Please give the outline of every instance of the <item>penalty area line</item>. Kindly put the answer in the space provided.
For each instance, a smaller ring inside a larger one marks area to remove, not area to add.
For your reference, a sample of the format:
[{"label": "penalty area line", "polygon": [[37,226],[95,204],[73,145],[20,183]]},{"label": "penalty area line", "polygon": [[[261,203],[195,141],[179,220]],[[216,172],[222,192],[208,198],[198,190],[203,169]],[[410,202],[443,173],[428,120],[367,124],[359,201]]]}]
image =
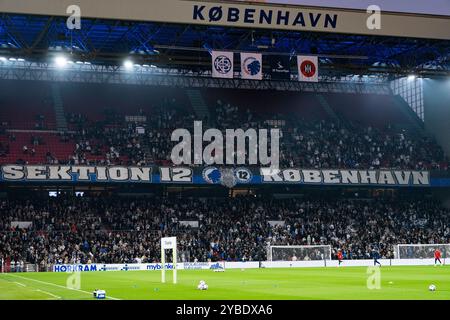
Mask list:
[{"label": "penalty area line", "polygon": [[[27,280],[33,281],[44,284],[49,285],[51,285],[68,290],[81,292],[84,293],[88,294],[92,296],[92,293],[84,290],[72,288],[69,288],[64,286],[49,282],[47,282],[35,279],[24,277],[16,275],[9,274],[9,276],[15,277]],[[121,299],[109,296],[106,296],[107,299],[114,300],[121,300]]]}]

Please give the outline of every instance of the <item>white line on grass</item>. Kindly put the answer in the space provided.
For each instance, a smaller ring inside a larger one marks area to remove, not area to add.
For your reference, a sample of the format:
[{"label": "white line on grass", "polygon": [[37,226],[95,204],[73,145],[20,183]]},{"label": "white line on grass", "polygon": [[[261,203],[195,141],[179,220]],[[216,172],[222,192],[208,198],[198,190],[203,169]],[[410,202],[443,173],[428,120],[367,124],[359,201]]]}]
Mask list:
[{"label": "white line on grass", "polygon": [[[87,291],[81,290],[80,289],[68,288],[64,286],[52,283],[30,278],[20,276],[11,274],[7,274],[14,277],[16,277],[21,278],[27,280],[34,281],[36,282],[54,286],[68,290],[72,290],[88,294],[92,296],[92,293]],[[112,297],[110,296],[106,296],[107,299],[116,300],[120,300],[122,299]]]},{"label": "white line on grass", "polygon": [[26,287],[26,285],[18,282],[13,282],[16,284],[21,286]]},{"label": "white line on grass", "polygon": [[46,291],[38,289],[34,290],[40,292],[41,292],[45,294],[49,295],[58,299],[60,299],[62,298],[58,296]]}]

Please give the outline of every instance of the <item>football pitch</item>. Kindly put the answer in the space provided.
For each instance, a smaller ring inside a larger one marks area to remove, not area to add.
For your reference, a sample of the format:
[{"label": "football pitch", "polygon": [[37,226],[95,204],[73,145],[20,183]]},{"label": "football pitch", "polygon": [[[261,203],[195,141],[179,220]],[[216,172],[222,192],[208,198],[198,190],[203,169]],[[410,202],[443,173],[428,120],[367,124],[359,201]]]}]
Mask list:
[{"label": "football pitch", "polygon": [[[380,267],[380,289],[369,289],[367,284],[369,279],[370,287],[377,286],[365,267],[318,268],[256,269],[229,269],[224,272],[214,272],[210,270],[178,270],[178,284],[160,282],[161,273],[157,271],[79,272],[79,289],[69,289],[66,285],[68,281],[74,283],[70,273],[20,273],[0,274],[0,300],[93,300],[92,293],[96,288],[106,290],[108,299],[127,300],[224,300],[257,299],[266,300],[291,299],[354,299],[358,300],[373,299],[450,299],[450,268],[446,266],[435,267],[431,266],[413,266],[409,267]],[[196,289],[200,280],[204,280],[209,285],[209,290],[201,291]],[[433,292],[427,290],[430,284],[436,285],[437,290]],[[173,280],[170,270],[166,275],[168,281]]]}]

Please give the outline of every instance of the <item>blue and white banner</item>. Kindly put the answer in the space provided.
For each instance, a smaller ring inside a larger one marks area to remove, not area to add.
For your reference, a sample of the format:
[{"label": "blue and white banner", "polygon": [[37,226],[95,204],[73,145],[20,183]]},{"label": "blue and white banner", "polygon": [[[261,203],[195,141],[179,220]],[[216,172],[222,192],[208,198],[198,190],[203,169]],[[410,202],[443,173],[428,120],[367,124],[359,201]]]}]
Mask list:
[{"label": "blue and white banner", "polygon": [[[177,263],[177,270],[202,270],[223,271],[227,269],[247,269],[270,268],[296,268],[319,267],[338,267],[338,260],[318,260],[316,261],[271,261],[223,262],[187,262]],[[60,273],[89,272],[132,271],[161,271],[162,265],[158,263],[152,263],[150,264],[69,264],[53,265],[52,271]],[[434,259],[380,259],[381,265],[390,266],[434,265]],[[344,260],[343,266],[373,266],[373,259],[362,259],[360,260]],[[168,270],[173,269],[173,264],[167,262],[166,266]],[[447,257],[443,259],[444,265],[448,265],[450,261]]]},{"label": "blue and white banner", "polygon": [[450,174],[441,171],[385,170],[314,169],[286,168],[275,169],[252,167],[221,167],[217,166],[195,167],[184,166],[164,167],[151,166],[147,167],[97,166],[57,165],[16,165],[0,165],[0,183],[51,183],[55,184],[74,183],[78,184],[89,183],[133,183],[156,184],[191,184],[195,185],[216,184],[231,187],[238,185],[253,184],[283,184],[316,185],[353,186],[388,186],[401,187],[422,186],[445,187],[450,186]]},{"label": "blue and white banner", "polygon": [[318,63],[318,57],[316,56],[298,56],[297,58],[298,70],[298,79],[299,81],[308,82],[318,82],[318,74],[319,70]]},{"label": "blue and white banner", "polygon": [[[109,271],[153,271],[162,269],[162,263],[134,264],[101,264],[95,263],[93,264],[61,264],[53,265],[52,272],[86,272]],[[166,269],[170,270],[174,268],[173,263],[166,263]],[[183,269],[182,263],[181,265],[177,265],[177,269]]]},{"label": "blue and white banner", "polygon": [[212,77],[217,78],[229,78],[229,79],[233,78],[233,66],[234,68],[233,52],[219,51],[212,51]]},{"label": "blue and white banner", "polygon": [[241,78],[244,79],[258,80],[262,80],[263,75],[262,70],[262,54],[256,53],[241,53]]},{"label": "blue and white banner", "polygon": [[[104,264],[94,263],[92,264],[61,264],[53,265],[52,271],[55,272],[96,272],[103,271],[101,272],[110,271],[157,271],[162,270],[162,263],[142,263],[120,264]],[[225,270],[225,264],[224,260],[219,262],[184,262],[177,263],[176,270]],[[173,263],[165,263],[166,269],[170,270],[174,269]],[[241,263],[240,267],[244,268],[246,263]]]},{"label": "blue and white banner", "polygon": [[[225,268],[225,262],[221,261],[219,262],[186,262],[182,263],[183,269],[186,270],[224,270]],[[178,269],[178,264],[177,267]]]}]

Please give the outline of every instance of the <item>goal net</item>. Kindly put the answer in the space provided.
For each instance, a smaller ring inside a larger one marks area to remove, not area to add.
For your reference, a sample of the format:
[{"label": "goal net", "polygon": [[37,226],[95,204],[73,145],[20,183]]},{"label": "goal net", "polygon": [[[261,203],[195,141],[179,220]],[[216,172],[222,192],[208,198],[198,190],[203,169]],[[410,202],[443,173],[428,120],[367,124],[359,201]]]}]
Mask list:
[{"label": "goal net", "polygon": [[269,261],[302,261],[325,260],[331,260],[331,245],[293,245],[291,246],[268,246],[268,250],[267,255]]},{"label": "goal net", "polygon": [[444,259],[449,257],[450,251],[450,244],[399,244],[394,247],[394,254],[395,258],[400,259],[430,259],[434,258],[434,253],[435,249],[439,249]]}]

